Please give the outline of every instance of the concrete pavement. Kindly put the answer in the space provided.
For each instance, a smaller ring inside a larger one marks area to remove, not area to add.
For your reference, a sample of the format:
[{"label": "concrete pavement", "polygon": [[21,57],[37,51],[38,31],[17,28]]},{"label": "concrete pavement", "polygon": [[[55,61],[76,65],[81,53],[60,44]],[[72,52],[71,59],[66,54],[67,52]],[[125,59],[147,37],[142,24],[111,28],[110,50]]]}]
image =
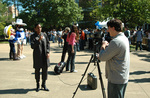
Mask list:
[{"label": "concrete pavement", "polygon": [[[53,71],[54,68],[56,64],[60,61],[61,57],[62,48],[58,47],[57,43],[51,43],[51,51],[50,55],[51,67],[49,67],[48,71],[48,75],[47,86],[50,90],[49,92],[40,90],[41,91],[37,92],[34,90],[36,86],[34,75],[32,52],[32,50],[29,45],[25,46],[24,45],[24,49],[23,53],[27,57],[23,59],[18,61],[13,61],[8,59],[9,48],[9,44],[0,44],[0,98],[72,98],[73,94],[77,87],[79,82],[80,81],[90,59],[92,54],[93,54],[92,51],[88,51],[88,50],[77,52],[76,57],[76,61],[75,65],[78,72],[76,73],[63,72],[61,75],[55,75]],[[150,98],[150,52],[144,51],[138,51],[136,52],[131,52],[131,58],[130,75],[130,79],[127,88],[125,96],[125,98]],[[97,82],[99,87],[95,90],[90,89],[86,86],[87,82],[87,74],[86,74],[85,78],[77,92],[75,96],[75,98],[103,98],[99,79]],[[104,86],[106,90],[106,95],[107,93],[107,81],[105,77],[105,62],[101,62],[100,64]],[[98,73],[97,66],[96,68],[92,62],[87,72],[87,73],[91,72],[93,72],[97,77],[98,79]]]}]

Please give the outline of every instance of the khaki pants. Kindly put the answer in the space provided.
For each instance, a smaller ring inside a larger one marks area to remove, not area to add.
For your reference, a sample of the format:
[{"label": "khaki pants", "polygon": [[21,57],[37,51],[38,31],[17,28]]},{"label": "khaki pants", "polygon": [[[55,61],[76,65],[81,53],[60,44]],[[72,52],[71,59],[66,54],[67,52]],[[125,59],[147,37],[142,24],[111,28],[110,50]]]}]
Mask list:
[{"label": "khaki pants", "polygon": [[17,44],[17,57],[20,57],[21,55],[21,44]]}]

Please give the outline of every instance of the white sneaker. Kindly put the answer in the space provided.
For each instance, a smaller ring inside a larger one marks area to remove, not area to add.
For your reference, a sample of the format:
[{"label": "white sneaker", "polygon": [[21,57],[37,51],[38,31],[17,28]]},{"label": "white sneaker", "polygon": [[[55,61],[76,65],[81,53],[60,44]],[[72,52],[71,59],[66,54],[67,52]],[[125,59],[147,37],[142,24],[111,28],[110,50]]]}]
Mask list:
[{"label": "white sneaker", "polygon": [[76,73],[79,71],[75,70],[73,71],[70,72]]},{"label": "white sneaker", "polygon": [[23,59],[23,56],[18,57],[21,59]]},{"label": "white sneaker", "polygon": [[24,58],[27,56],[23,55],[21,56]]}]

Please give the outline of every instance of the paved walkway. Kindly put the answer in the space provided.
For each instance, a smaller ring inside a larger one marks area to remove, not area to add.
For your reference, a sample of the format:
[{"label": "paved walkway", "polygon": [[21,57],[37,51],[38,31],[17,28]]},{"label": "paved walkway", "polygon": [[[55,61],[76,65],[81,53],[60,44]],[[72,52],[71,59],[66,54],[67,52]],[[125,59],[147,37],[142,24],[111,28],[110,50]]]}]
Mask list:
[{"label": "paved walkway", "polygon": [[[8,59],[9,44],[0,44],[0,98],[72,98],[73,94],[73,93],[76,89],[79,82],[80,81],[90,59],[92,54],[94,54],[90,51],[85,51],[77,52],[76,59],[76,69],[79,71],[76,73],[63,72],[61,75],[55,75],[53,71],[55,65],[60,61],[62,49],[58,47],[57,43],[51,43],[51,55],[50,53],[51,66],[48,70],[48,74],[47,87],[51,90],[48,92],[40,90],[39,92],[35,92],[35,86],[36,86],[34,77],[34,73],[32,57],[32,50],[29,45],[25,46],[24,47],[24,54],[27,57],[19,61],[13,61]],[[131,60],[130,75],[130,79],[127,88],[125,98],[150,98],[150,52],[144,51],[141,52],[139,51],[135,52],[131,52]],[[75,98],[103,98],[102,96],[102,92],[100,84],[100,82],[98,79],[98,88],[95,90],[91,90],[86,86],[87,82],[86,75],[83,82],[82,83],[75,96]],[[103,80],[106,91],[107,93],[107,81],[105,77],[105,63],[101,61],[100,65],[102,73]],[[92,72],[98,77],[98,73],[97,68],[93,65],[95,64],[91,63],[87,73]]]}]

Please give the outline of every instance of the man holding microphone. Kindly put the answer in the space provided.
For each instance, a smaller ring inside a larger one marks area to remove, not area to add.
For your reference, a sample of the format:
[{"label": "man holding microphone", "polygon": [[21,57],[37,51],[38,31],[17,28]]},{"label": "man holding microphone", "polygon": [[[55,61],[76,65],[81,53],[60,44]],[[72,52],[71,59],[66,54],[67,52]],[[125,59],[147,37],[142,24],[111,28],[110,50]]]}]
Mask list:
[{"label": "man holding microphone", "polygon": [[42,69],[42,83],[41,87],[46,91],[50,91],[49,90],[46,86],[47,74],[48,68],[50,65],[49,57],[50,55],[49,56],[50,49],[50,45],[49,40],[47,34],[42,32],[42,27],[40,23],[36,23],[38,24],[35,24],[35,29],[34,27],[35,32],[32,36],[31,34],[31,47],[33,50],[33,67],[35,70],[36,87],[36,89],[37,93],[40,89],[39,85],[40,79],[40,69]]}]

